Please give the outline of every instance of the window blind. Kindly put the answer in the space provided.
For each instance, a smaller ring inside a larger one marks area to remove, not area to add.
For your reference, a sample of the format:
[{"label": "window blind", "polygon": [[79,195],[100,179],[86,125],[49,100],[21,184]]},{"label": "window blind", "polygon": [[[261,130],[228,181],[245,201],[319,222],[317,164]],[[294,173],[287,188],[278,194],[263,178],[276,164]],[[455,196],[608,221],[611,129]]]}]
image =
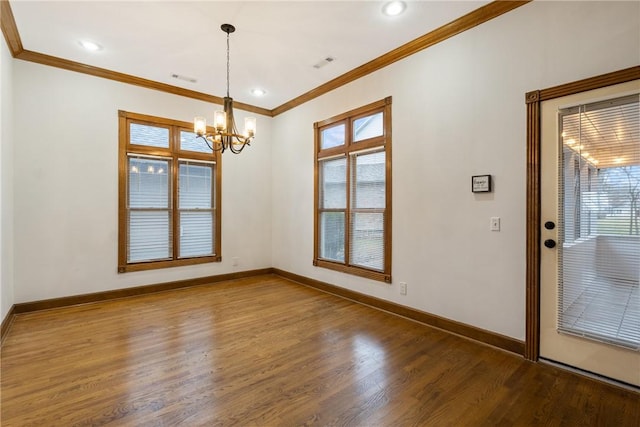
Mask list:
[{"label": "window blind", "polygon": [[559,113],[561,151],[559,181],[559,235],[562,242],[559,252],[558,331],[640,351],[640,120],[639,95],[635,95],[563,109]]},{"label": "window blind", "polygon": [[320,161],[319,224],[319,256],[324,259],[341,262],[345,262],[345,237],[346,215],[346,197],[347,191],[346,156]]},{"label": "window blind", "polygon": [[351,169],[352,179],[350,245],[350,258],[352,264],[380,271],[384,270],[385,241],[384,236],[384,218],[386,202],[385,161],[385,151],[377,151],[376,152],[358,153],[351,154]]},{"label": "window blind", "polygon": [[130,155],[128,159],[128,227],[127,262],[137,262],[168,259],[172,256],[172,234],[170,180],[171,160],[167,159]]},{"label": "window blind", "polygon": [[180,231],[179,242],[179,257],[188,257],[214,255],[215,229],[215,195],[214,191],[215,163],[194,162],[179,160],[178,202],[179,222]]},{"label": "window blind", "polygon": [[168,128],[135,123],[131,123],[129,130],[130,134],[129,135],[130,144],[164,148],[169,148],[170,143],[169,132]]}]

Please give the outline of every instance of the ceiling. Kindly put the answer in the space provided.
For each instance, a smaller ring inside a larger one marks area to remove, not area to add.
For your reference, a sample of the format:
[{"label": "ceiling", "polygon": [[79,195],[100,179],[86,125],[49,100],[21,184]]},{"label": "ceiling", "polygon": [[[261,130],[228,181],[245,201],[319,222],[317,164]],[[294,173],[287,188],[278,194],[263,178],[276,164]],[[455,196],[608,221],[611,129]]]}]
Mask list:
[{"label": "ceiling", "polygon": [[[236,101],[271,110],[398,47],[438,28],[490,2],[487,1],[406,1],[407,7],[401,16],[389,17],[381,13],[384,1],[57,1],[9,0],[20,39],[25,50],[44,54],[202,93],[221,97],[226,95],[226,35],[220,28],[221,24],[230,23],[237,27],[230,37],[230,94]],[[89,40],[100,44],[102,49],[96,52],[88,52],[80,46],[80,40]],[[255,88],[263,88],[267,94],[258,98],[250,92]],[[328,57],[335,59],[319,68],[313,67]],[[193,82],[174,78],[174,74],[197,80]]]}]

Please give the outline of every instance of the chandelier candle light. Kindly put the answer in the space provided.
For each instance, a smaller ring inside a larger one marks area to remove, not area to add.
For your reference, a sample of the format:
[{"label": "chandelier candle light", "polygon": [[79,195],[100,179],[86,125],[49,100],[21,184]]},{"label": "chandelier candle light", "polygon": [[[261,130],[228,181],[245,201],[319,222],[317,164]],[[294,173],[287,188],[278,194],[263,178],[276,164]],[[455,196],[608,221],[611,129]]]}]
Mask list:
[{"label": "chandelier candle light", "polygon": [[228,148],[232,153],[237,154],[241,152],[245,146],[248,146],[255,136],[256,130],[256,117],[246,117],[244,121],[244,134],[239,134],[237,130],[233,116],[233,100],[229,95],[229,73],[230,69],[229,60],[229,34],[235,32],[235,27],[230,24],[224,24],[220,27],[227,35],[227,91],[226,95],[223,99],[223,111],[215,111],[214,116],[214,125],[215,133],[207,133],[206,119],[203,117],[194,117],[194,130],[198,138],[202,138],[210,149],[223,152]]}]

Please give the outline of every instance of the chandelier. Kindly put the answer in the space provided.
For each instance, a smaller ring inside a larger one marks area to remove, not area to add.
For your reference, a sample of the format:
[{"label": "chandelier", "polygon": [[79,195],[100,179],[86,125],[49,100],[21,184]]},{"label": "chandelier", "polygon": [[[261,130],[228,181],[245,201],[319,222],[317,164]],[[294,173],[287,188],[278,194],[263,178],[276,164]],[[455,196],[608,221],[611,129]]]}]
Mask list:
[{"label": "chandelier", "polygon": [[226,86],[227,90],[226,95],[223,99],[223,111],[214,111],[214,126],[215,132],[209,134],[207,131],[206,119],[203,117],[194,117],[194,131],[197,135],[197,137],[203,139],[209,148],[214,151],[219,151],[223,152],[228,149],[234,154],[238,154],[247,146],[248,146],[255,136],[256,128],[256,119],[253,117],[246,117],[244,121],[244,131],[241,135],[237,129],[233,115],[233,100],[229,95],[229,73],[230,69],[229,54],[229,35],[235,31],[235,27],[230,24],[223,24],[220,29],[227,34],[227,75]]}]

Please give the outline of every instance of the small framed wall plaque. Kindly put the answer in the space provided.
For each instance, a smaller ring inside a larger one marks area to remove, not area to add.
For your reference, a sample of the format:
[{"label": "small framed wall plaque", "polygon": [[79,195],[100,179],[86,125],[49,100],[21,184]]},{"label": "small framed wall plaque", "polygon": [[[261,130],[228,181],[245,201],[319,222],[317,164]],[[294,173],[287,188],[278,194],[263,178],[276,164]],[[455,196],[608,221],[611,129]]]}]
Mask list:
[{"label": "small framed wall plaque", "polygon": [[491,179],[491,175],[478,175],[476,176],[472,176],[472,193],[492,192]]}]

